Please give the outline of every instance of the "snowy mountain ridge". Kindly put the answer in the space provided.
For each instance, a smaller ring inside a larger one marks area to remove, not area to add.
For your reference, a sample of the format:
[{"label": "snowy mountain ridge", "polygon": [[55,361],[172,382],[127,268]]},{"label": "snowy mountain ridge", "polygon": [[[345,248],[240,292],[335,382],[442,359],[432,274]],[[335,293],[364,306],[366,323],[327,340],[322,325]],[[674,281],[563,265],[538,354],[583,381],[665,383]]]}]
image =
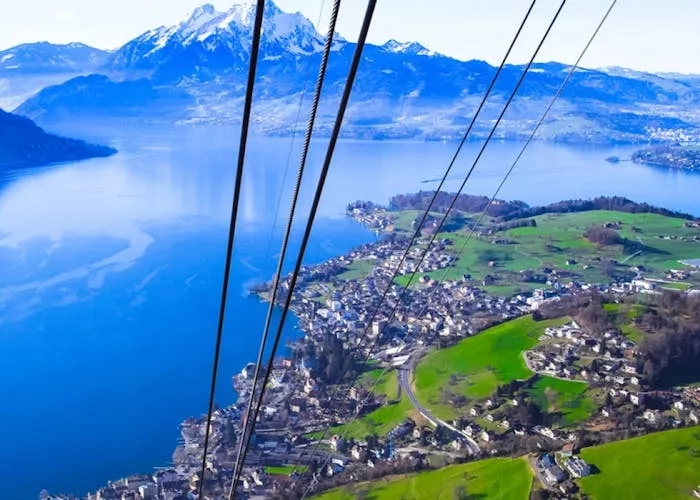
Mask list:
[{"label": "snowy mountain ridge", "polygon": [[[177,24],[150,29],[108,55],[95,72],[44,88],[17,108],[18,113],[43,122],[72,119],[109,119],[118,118],[185,123],[235,122],[240,119],[249,58],[255,4],[247,1],[220,12],[209,3],[199,7]],[[482,60],[461,61],[435,52],[416,42],[389,41],[383,45],[367,44],[356,78],[344,132],[353,137],[458,138],[497,70]],[[541,138],[592,142],[700,139],[700,113],[693,112],[700,103],[700,82],[618,69],[603,70],[577,69],[540,132]],[[256,130],[264,134],[288,134],[293,129],[300,96],[317,74],[324,38],[304,15],[284,12],[271,0],[266,3],[255,92]],[[533,64],[495,137],[524,138],[566,76],[568,65],[553,62]],[[337,36],[330,56],[319,120],[319,134],[328,130],[356,45]],[[525,68],[522,64],[506,64],[474,131],[476,135],[484,135]]]},{"label": "snowy mountain ridge", "polygon": [[44,41],[40,42],[23,44],[4,50],[0,50],[0,77],[11,76],[16,73],[65,73],[89,71],[96,70],[104,64],[109,56],[109,52],[76,42],[65,44],[53,44]]}]

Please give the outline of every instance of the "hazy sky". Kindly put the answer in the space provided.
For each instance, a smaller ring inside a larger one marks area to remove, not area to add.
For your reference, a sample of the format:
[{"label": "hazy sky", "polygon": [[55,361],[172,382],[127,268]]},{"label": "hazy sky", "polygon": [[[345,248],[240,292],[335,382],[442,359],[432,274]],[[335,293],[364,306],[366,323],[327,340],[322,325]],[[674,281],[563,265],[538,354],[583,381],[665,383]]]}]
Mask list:
[{"label": "hazy sky", "polygon": [[[176,24],[203,0],[22,0],[0,3],[0,19],[7,20],[0,31],[0,49],[20,43],[43,40],[59,43],[79,41],[103,48],[115,48],[142,32],[160,25]],[[492,63],[499,61],[531,0],[379,0],[370,37],[372,43],[382,43],[392,38],[402,41],[415,40],[439,52],[462,59],[484,59]],[[700,41],[700,0],[619,0],[613,13],[583,62],[583,66],[594,67],[616,65],[651,71],[700,72],[700,59],[696,56]],[[549,41],[542,50],[540,60],[573,61],[609,4],[609,0],[569,0]],[[514,54],[513,62],[525,62],[560,0],[539,0],[522,44]],[[364,0],[344,0],[338,30],[342,36],[352,39],[356,36],[365,6]],[[277,0],[278,5],[285,11],[300,11],[316,24],[323,0]],[[223,11],[241,0],[213,0],[212,4]],[[331,0],[325,0],[321,31],[325,33],[325,22],[330,10]]]}]

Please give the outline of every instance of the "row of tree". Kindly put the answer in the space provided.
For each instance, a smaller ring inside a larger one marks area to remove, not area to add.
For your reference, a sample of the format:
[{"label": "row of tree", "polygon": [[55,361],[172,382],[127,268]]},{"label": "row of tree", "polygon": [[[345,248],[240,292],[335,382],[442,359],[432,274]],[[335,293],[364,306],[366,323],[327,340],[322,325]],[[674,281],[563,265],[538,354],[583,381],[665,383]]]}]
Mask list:
[{"label": "row of tree", "polygon": [[651,213],[665,216],[681,218],[691,220],[695,219],[692,215],[655,206],[645,203],[641,203],[635,202],[627,198],[619,196],[603,196],[588,200],[566,200],[539,207],[529,207],[525,209],[517,211],[513,211],[503,216],[503,220],[509,220],[535,216],[550,213],[573,213],[597,210],[605,210],[629,213]]},{"label": "row of tree", "polygon": [[[431,211],[444,213],[454,201],[453,210],[469,213],[481,213],[489,204],[491,198],[484,196],[478,196],[466,194],[460,194],[455,201],[455,194],[442,191],[438,193],[434,203],[430,207],[430,203],[436,191],[421,191],[416,193],[396,195],[390,199],[389,210],[420,210],[425,212],[429,207]],[[487,214],[498,218],[513,211],[527,209],[528,205],[521,201],[510,201],[496,200],[488,209]]]},{"label": "row of tree", "polygon": [[640,364],[647,382],[652,386],[661,387],[677,383],[686,383],[700,380],[700,299],[677,293],[665,293],[655,300],[655,304],[645,307],[644,312],[638,320],[638,325],[643,329],[654,333],[646,336],[640,347],[641,357]]},{"label": "row of tree", "polygon": [[421,191],[416,193],[396,195],[390,199],[389,210],[417,210],[426,211],[429,207],[431,211],[444,213],[454,201],[453,210],[469,213],[480,213],[488,207],[486,214],[494,218],[496,223],[501,223],[518,219],[529,218],[549,213],[572,213],[599,210],[606,210],[630,213],[652,213],[672,217],[695,220],[692,215],[655,206],[645,203],[639,203],[620,196],[602,196],[587,200],[580,199],[562,201],[543,206],[532,207],[521,201],[512,201],[496,200],[489,206],[490,199],[485,196],[478,196],[466,194],[461,194],[455,199],[456,193],[439,192],[431,207],[430,203],[436,192],[432,191]]},{"label": "row of tree", "polygon": [[528,218],[530,219],[526,219],[514,220],[496,224],[489,226],[489,230],[492,232],[499,232],[517,228],[522,227],[537,227],[536,219]]}]

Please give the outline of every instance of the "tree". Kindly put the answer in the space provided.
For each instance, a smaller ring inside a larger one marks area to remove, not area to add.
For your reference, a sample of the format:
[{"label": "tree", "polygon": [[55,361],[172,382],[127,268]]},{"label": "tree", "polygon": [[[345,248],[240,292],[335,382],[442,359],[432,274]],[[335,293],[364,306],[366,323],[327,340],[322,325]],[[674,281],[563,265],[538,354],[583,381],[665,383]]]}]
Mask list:
[{"label": "tree", "polygon": [[453,500],[468,500],[469,498],[466,487],[463,483],[454,487],[452,496]]},{"label": "tree", "polygon": [[369,488],[365,487],[354,491],[354,496],[351,491],[349,496],[354,498],[358,500],[368,500],[370,497],[370,492]]},{"label": "tree", "polygon": [[592,300],[587,306],[580,310],[577,316],[578,320],[595,333],[600,334],[604,333],[608,329],[612,327],[611,319],[607,312],[604,309],[602,303],[598,300]]},{"label": "tree", "polygon": [[365,441],[367,442],[367,446],[369,450],[370,450],[374,449],[378,447],[378,441],[379,443],[378,436],[373,433],[366,436]]},{"label": "tree", "polygon": [[618,232],[613,229],[600,226],[590,226],[585,232],[583,236],[591,242],[600,245],[606,245],[604,246],[621,244],[623,242]]},{"label": "tree", "polygon": [[555,390],[548,386],[544,389],[544,394],[547,400],[549,407],[555,406],[558,401],[559,395],[559,393]]},{"label": "tree", "polygon": [[523,426],[530,427],[537,425],[541,425],[543,422],[543,414],[541,409],[537,404],[532,401],[528,401],[528,402],[513,408],[514,414],[514,420],[522,424]]},{"label": "tree", "polygon": [[226,445],[230,446],[234,446],[237,442],[237,438],[236,431],[235,427],[233,423],[230,419],[227,419],[223,426],[223,441]]},{"label": "tree", "polygon": [[603,272],[606,276],[611,277],[615,277],[616,273],[616,269],[615,264],[612,260],[607,260],[603,263],[602,268]]},{"label": "tree", "polygon": [[669,380],[693,381],[700,378],[700,298],[680,297],[680,294],[666,293],[655,298],[655,310],[649,309],[642,316],[640,324],[645,330],[654,332],[647,335],[639,347],[641,353],[638,365],[642,370],[647,383],[653,386],[662,386]]},{"label": "tree", "polygon": [[607,407],[612,405],[613,401],[612,397],[609,391],[607,391],[605,392],[604,403],[604,407]]},{"label": "tree", "polygon": [[422,432],[419,440],[420,446],[424,447],[428,445],[428,441],[427,434],[426,432]]},{"label": "tree", "polygon": [[355,361],[351,351],[344,349],[342,342],[336,336],[331,333],[327,333],[321,342],[316,346],[315,355],[317,362],[317,366],[316,371],[320,379],[327,384],[334,384],[341,383],[344,379],[353,375],[355,367]]},{"label": "tree", "polygon": [[547,490],[539,488],[535,489],[533,489],[530,495],[530,500],[549,500],[550,496],[550,492]]}]

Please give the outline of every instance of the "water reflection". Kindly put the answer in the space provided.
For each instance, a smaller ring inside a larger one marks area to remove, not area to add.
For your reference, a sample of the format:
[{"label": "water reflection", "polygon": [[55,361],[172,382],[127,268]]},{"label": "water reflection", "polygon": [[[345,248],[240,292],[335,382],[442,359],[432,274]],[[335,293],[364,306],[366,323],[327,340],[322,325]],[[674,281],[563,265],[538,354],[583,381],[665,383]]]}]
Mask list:
[{"label": "water reflection", "polygon": [[[126,269],[147,252],[154,239],[149,234],[149,226],[200,220],[213,225],[226,225],[229,215],[234,176],[236,129],[232,127],[181,128],[162,130],[121,129],[108,141],[122,150],[114,157],[8,175],[0,192],[0,248],[15,250],[15,254],[0,261],[6,274],[25,243],[36,237],[47,237],[53,250],[60,247],[66,235],[116,238],[127,242],[127,247],[89,262],[78,262],[49,279],[24,281],[0,289],[0,305],[13,294],[44,289],[67,281],[94,275],[91,283],[98,287],[106,274]],[[686,172],[652,168],[628,163],[612,165],[602,160],[610,154],[626,155],[631,148],[574,148],[545,144],[533,144],[500,196],[535,203],[617,194],[693,213],[700,213],[700,201],[693,195],[700,186],[700,177]],[[340,141],[319,213],[319,217],[339,217],[346,203],[359,198],[385,202],[392,194],[433,188],[452,155],[453,144],[428,143]],[[292,154],[292,164],[288,166],[290,139],[253,139],[250,145],[242,188],[239,231],[243,238],[271,225],[280,192],[285,213],[295,174],[299,140]],[[491,194],[518,151],[518,143],[495,143],[490,146],[466,187],[469,193]],[[308,211],[326,142],[318,141],[312,147],[299,209],[299,221]],[[472,163],[480,143],[469,143],[454,168],[446,189],[456,189]],[[285,168],[290,168],[283,187],[282,182]]]}]

